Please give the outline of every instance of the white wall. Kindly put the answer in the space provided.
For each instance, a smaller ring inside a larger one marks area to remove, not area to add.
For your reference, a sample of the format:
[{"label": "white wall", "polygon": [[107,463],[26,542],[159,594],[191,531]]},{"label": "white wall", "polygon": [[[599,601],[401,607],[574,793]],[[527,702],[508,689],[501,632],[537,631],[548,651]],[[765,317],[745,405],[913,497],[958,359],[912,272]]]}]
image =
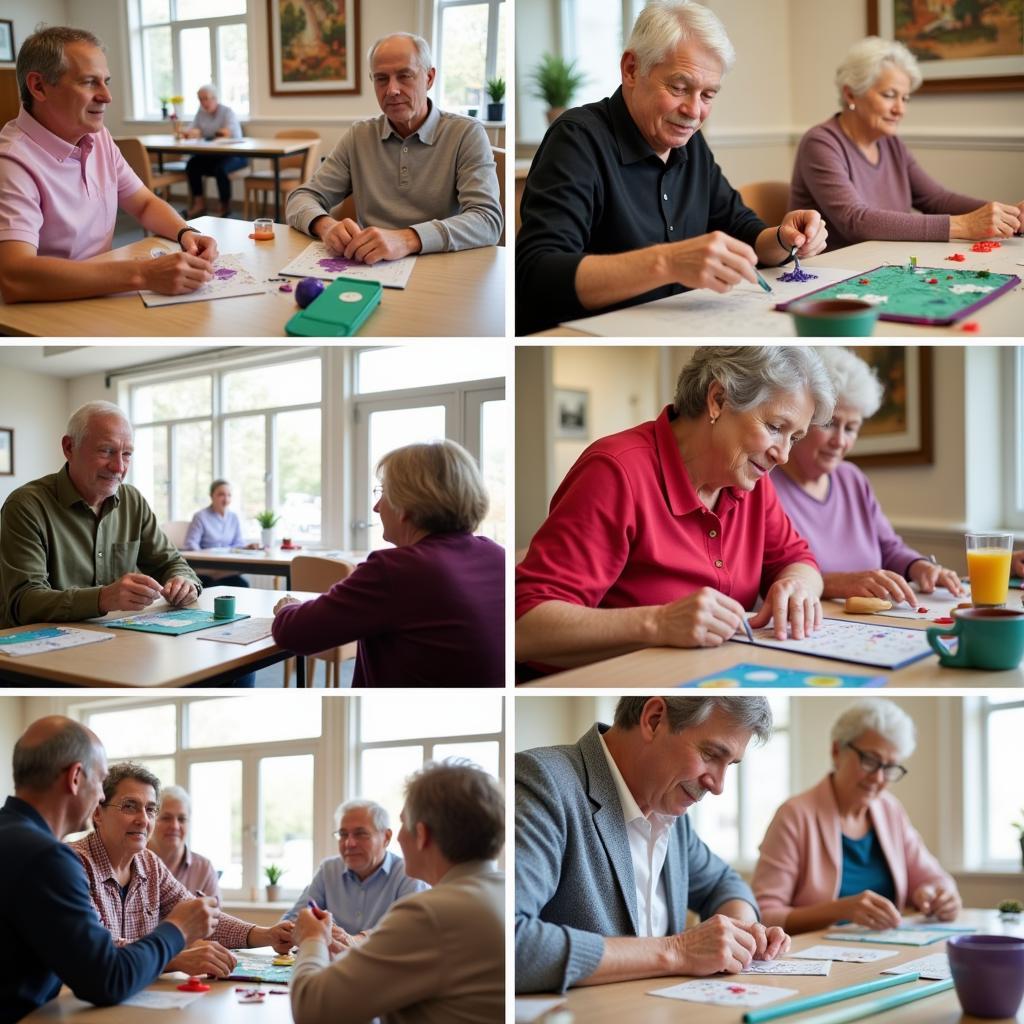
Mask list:
[{"label": "white wall", "polygon": [[1,696],[0,701],[0,803],[13,793],[13,784],[11,768],[14,745],[26,726],[24,717],[26,698],[14,696]]},{"label": "white wall", "polygon": [[0,12],[0,16],[13,21],[16,52],[28,35],[32,34],[40,23],[50,25],[60,25],[67,24],[68,14],[68,3],[64,0],[5,0]]}]

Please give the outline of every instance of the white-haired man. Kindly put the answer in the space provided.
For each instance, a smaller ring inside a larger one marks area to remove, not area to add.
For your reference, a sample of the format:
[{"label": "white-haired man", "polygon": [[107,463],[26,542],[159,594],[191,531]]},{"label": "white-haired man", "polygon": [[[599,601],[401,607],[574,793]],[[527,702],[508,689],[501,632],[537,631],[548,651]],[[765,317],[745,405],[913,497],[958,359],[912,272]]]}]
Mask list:
[{"label": "white-haired man", "polygon": [[332,914],[332,946],[335,950],[350,943],[351,939],[365,937],[396,901],[430,887],[424,882],[406,875],[404,860],[387,850],[393,835],[387,810],[375,801],[355,799],[342,804],[335,811],[336,830],[333,834],[338,841],[339,856],[327,857],[319,866],[312,880],[282,920],[294,920],[311,899],[318,907]]},{"label": "white-haired man", "polygon": [[61,443],[66,463],[61,470],[19,487],[9,495],[0,512],[0,625],[11,626],[39,622],[77,621],[115,611],[140,611],[163,596],[174,607],[194,602],[201,589],[197,576],[159,528],[155,515],[140,492],[124,482],[133,452],[133,429],[122,410],[110,402],[90,402],[78,409],[71,417]]},{"label": "white-haired man", "polygon": [[[219,216],[227,217],[231,216],[231,181],[229,175],[247,165],[248,159],[240,155],[223,155],[200,153],[189,158],[185,171],[189,181],[191,200],[189,208],[183,212],[186,218],[198,217],[207,213],[203,187],[203,177],[212,176],[216,181],[220,205]],[[210,83],[200,87],[197,93],[199,107],[190,127],[184,131],[185,138],[210,140],[219,139],[242,139],[243,133],[237,116],[232,109],[219,101],[219,94],[215,85]]]},{"label": "white-haired man", "polygon": [[[418,253],[451,251],[496,244],[503,224],[493,152],[482,125],[474,119],[439,110],[427,95],[436,77],[429,46],[420,36],[396,32],[377,41],[369,51],[370,76],[383,116],[355,122],[309,182],[293,192],[286,207],[288,224],[323,241],[328,250],[350,260],[370,264]],[[351,194],[355,198],[356,218],[335,219],[329,212]]]},{"label": "white-haired man", "polygon": [[517,334],[526,334],[611,307],[627,306],[699,287],[723,293],[743,281],[756,283],[755,266],[783,264],[795,246],[797,256],[811,256],[825,249],[827,233],[819,213],[807,209],[788,212],[779,226],[766,226],[728,184],[700,131],[735,53],[722,24],[710,10],[690,0],[653,0],[639,14],[620,62],[622,86],[609,98],[567,111],[550,127],[534,159],[521,202],[522,226],[517,235]]},{"label": "white-haired man", "polygon": [[160,857],[175,879],[191,891],[200,892],[221,902],[217,870],[209,859],[193,851],[187,844],[188,832],[191,814],[191,799],[189,794],[182,786],[170,785],[160,789],[157,815],[148,848]]}]

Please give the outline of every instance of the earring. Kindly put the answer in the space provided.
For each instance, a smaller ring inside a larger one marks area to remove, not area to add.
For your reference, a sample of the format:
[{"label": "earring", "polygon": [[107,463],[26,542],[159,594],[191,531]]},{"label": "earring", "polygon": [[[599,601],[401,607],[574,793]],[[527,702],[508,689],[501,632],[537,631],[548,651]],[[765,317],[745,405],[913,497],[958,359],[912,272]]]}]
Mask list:
[{"label": "earring", "polygon": [[709,416],[710,423],[713,427],[717,421],[717,417],[713,416],[711,416],[710,418]]},{"label": "earring", "polygon": [[855,104],[851,102],[851,103],[848,104],[848,110],[853,111],[856,109]]}]

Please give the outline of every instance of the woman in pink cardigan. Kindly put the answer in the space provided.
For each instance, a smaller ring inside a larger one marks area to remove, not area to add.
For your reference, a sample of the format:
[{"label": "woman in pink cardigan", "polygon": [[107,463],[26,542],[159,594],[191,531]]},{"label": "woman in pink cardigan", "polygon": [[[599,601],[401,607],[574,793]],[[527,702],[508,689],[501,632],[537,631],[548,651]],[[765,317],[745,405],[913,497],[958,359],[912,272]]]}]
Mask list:
[{"label": "woman in pink cardigan", "polygon": [[837,719],[832,730],[833,772],[812,788],[788,800],[778,809],[764,837],[752,883],[765,926],[778,925],[791,935],[822,928],[847,920],[874,930],[898,926],[902,908],[909,906],[941,920],[954,920],[962,905],[955,883],[926,848],[899,801],[886,790],[907,773],[901,762],[913,752],[916,732],[911,718],[892,702],[880,698],[857,701]]}]

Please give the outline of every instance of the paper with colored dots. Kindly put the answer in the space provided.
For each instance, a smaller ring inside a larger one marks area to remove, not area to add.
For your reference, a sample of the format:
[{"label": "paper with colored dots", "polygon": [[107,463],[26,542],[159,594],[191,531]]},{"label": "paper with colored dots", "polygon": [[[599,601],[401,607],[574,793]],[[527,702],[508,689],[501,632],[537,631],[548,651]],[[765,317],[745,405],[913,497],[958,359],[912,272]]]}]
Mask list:
[{"label": "paper with colored dots", "polygon": [[313,277],[332,281],[340,276],[365,281],[379,282],[385,288],[405,289],[416,261],[417,255],[411,255],[392,261],[381,261],[371,266],[330,252],[322,242],[317,241],[309,244],[306,249],[281,269],[280,275],[297,277]]},{"label": "paper with colored dots", "polygon": [[737,981],[695,980],[655,990],[649,990],[647,994],[666,998],[734,1007],[744,1006],[748,1007],[759,1006],[798,994],[799,990],[743,983]]},{"label": "paper with colored dots", "polygon": [[182,295],[165,295],[150,291],[143,290],[138,293],[147,307],[158,307],[184,303],[205,301],[256,294],[264,294],[267,290],[267,285],[257,280],[245,266],[242,254],[219,254],[213,264],[214,278],[196,290]]},{"label": "paper with colored dots", "polygon": [[853,675],[825,670],[813,672],[805,670],[751,663],[741,663],[700,678],[680,683],[680,686],[710,689],[719,688],[748,688],[771,689],[808,688],[817,689],[872,687],[885,685],[886,677]]}]

